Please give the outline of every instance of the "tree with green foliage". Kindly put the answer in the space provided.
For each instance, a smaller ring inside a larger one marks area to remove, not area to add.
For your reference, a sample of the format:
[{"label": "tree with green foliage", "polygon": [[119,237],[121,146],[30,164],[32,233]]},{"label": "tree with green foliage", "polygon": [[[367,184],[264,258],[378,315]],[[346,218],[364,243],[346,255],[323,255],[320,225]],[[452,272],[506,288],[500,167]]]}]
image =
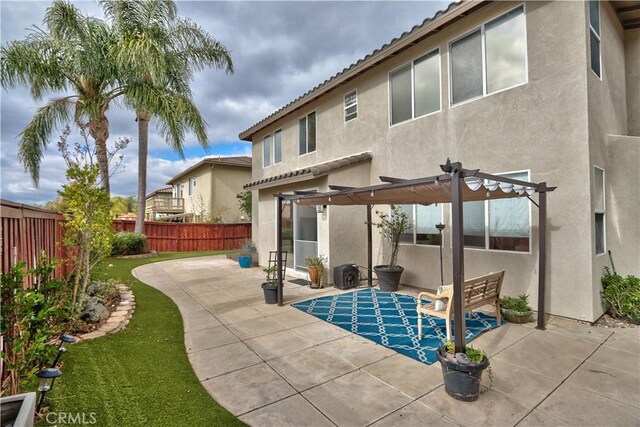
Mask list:
[{"label": "tree with green foliage", "polygon": [[120,196],[111,196],[111,213],[114,218],[118,216],[126,213],[130,213],[135,211],[137,204],[135,196],[122,197]]},{"label": "tree with green foliage", "polygon": [[111,53],[122,84],[130,88],[125,95],[125,101],[136,113],[139,143],[138,172],[138,205],[135,232],[143,232],[145,208],[149,121],[153,118],[158,119],[160,131],[170,146],[183,157],[184,135],[187,130],[192,131],[202,146],[208,149],[208,140],[205,121],[193,102],[189,84],[194,72],[209,67],[233,72],[231,56],[227,49],[198,25],[187,19],[178,17],[176,4],[170,0],[159,1],[151,0],[101,0],[105,15],[116,30],[118,41]]},{"label": "tree with green foliage", "polygon": [[241,212],[245,214],[248,220],[251,221],[252,215],[252,195],[251,191],[245,191],[237,194],[236,196]]},{"label": "tree with green foliage", "polygon": [[115,43],[114,34],[106,23],[96,18],[85,16],[70,2],[57,0],[47,9],[42,28],[33,26],[25,40],[12,41],[0,47],[0,82],[4,88],[28,86],[34,99],[41,100],[46,93],[65,92],[69,95],[54,99],[38,109],[31,121],[20,134],[19,160],[32,177],[34,185],[38,185],[41,160],[51,134],[57,126],[73,122],[87,127],[91,136],[95,140],[97,159],[100,166],[101,182],[106,191],[110,192],[106,143],[109,136],[109,124],[106,113],[114,99],[123,93],[123,88],[116,85],[116,69],[109,57],[109,47]]},{"label": "tree with green foliage", "polygon": [[73,248],[72,254],[74,269],[73,273],[74,283],[72,301],[75,305],[78,299],[79,292],[84,293],[88,284],[91,270],[96,263],[110,254],[111,249],[112,225],[110,210],[109,196],[105,189],[97,185],[99,174],[99,168],[95,165],[84,165],[70,164],[67,173],[68,182],[59,193],[65,201],[66,209],[64,213],[65,221],[63,243],[69,248]]}]

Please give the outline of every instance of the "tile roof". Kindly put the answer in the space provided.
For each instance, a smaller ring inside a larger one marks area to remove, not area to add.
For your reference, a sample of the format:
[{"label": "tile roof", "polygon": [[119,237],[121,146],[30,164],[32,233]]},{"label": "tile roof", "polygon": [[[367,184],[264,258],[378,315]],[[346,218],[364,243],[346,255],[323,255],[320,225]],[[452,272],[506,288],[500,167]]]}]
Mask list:
[{"label": "tile roof", "polygon": [[184,176],[206,164],[210,164],[250,168],[252,167],[252,158],[248,156],[239,156],[225,157],[220,156],[216,157],[209,157],[205,158],[199,162],[183,171],[170,179],[166,184],[171,184],[180,178]]},{"label": "tile roof", "polygon": [[147,194],[145,198],[147,199],[157,194],[164,193],[172,193],[172,189],[173,190],[171,186],[167,187],[166,187],[155,190],[152,192],[148,194]]},{"label": "tile roof", "polygon": [[364,152],[354,155],[348,156],[314,165],[300,169],[266,178],[244,185],[244,190],[254,190],[276,186],[281,184],[281,181],[291,178],[301,180],[312,179],[317,177],[326,175],[330,172],[351,165],[371,160],[373,155],[369,152]]},{"label": "tile roof", "polygon": [[450,3],[445,9],[437,11],[432,17],[428,18],[408,31],[365,56],[315,87],[250,127],[239,134],[239,139],[250,141],[252,135],[281,117],[301,107],[341,84],[345,83],[387,59],[396,55],[401,51],[412,46],[443,26],[448,25],[465,16],[467,12],[486,4],[487,0],[460,0]]}]

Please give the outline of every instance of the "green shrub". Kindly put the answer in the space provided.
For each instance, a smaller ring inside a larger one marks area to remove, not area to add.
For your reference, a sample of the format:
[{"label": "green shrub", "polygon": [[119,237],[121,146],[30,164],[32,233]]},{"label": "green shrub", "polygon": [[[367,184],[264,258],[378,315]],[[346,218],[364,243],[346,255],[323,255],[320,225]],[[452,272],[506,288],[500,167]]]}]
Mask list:
[{"label": "green shrub", "polygon": [[528,295],[522,294],[517,297],[507,297],[501,298],[500,303],[500,307],[505,309],[512,310],[518,312],[525,312],[532,311],[532,309],[528,302]]},{"label": "green shrub", "polygon": [[605,309],[612,317],[624,319],[636,324],[640,324],[640,279],[632,275],[628,275],[627,277],[623,277],[617,274],[611,274],[609,269],[605,266],[602,281],[603,289],[601,293],[602,298]]},{"label": "green shrub", "polygon": [[127,232],[119,232],[114,235],[112,239],[112,246],[111,255],[114,256],[135,255],[144,253],[147,245],[147,238],[143,233]]}]

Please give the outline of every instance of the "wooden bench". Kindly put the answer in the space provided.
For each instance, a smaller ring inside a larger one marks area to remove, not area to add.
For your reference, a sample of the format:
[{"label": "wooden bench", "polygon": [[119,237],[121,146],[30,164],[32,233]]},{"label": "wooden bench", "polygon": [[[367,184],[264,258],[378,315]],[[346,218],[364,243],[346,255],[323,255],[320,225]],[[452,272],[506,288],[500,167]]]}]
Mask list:
[{"label": "wooden bench", "polygon": [[[472,310],[488,304],[493,304],[495,308],[498,325],[501,325],[501,319],[499,303],[500,293],[504,275],[504,269],[503,271],[491,273],[477,278],[469,279],[464,282],[464,297],[465,313]],[[451,340],[451,320],[454,314],[453,305],[453,291],[448,290],[438,295],[428,292],[421,292],[418,296],[417,312],[418,316],[418,329],[419,339],[422,339],[422,314],[446,319],[446,326],[447,340]],[[441,311],[436,311],[435,306],[436,301],[447,299],[445,309]],[[427,303],[423,303],[423,298],[432,301]]]}]

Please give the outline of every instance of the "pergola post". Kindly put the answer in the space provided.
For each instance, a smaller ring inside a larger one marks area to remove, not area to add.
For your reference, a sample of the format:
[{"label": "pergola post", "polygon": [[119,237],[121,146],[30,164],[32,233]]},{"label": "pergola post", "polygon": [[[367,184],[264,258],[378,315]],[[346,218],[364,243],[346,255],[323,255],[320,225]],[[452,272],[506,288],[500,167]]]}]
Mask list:
[{"label": "pergola post", "polygon": [[545,298],[546,276],[546,231],[547,209],[547,203],[546,182],[542,182],[539,186],[543,189],[539,194],[539,256],[538,287],[538,315],[536,329],[545,330],[545,324],[544,320],[545,314]]},{"label": "pergola post", "polygon": [[278,305],[283,307],[283,288],[282,265],[282,227],[283,197],[278,196],[277,201],[277,231],[276,235],[277,241],[277,278],[278,284],[277,295]]},{"label": "pergola post", "polygon": [[372,280],[373,267],[372,256],[372,205],[367,205],[367,265],[368,269],[367,278],[367,282],[369,287],[373,287]]},{"label": "pergola post", "polygon": [[452,170],[451,181],[452,233],[453,290],[454,328],[455,351],[464,353],[466,348],[465,337],[464,298],[464,242],[463,219],[463,189],[464,181],[462,163],[451,163]]}]

